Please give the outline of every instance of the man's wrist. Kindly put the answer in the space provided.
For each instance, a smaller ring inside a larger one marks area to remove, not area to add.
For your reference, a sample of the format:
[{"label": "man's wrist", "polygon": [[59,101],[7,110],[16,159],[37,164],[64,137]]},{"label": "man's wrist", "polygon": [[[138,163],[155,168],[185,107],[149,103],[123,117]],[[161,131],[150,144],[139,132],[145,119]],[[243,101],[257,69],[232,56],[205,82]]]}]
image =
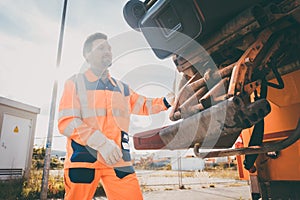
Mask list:
[{"label": "man's wrist", "polygon": [[170,108],[171,106],[167,100],[165,96],[163,99],[164,105],[165,103],[166,108]]},{"label": "man's wrist", "polygon": [[108,139],[107,138],[105,135],[98,130],[97,130],[91,135],[90,136],[87,141],[87,145],[96,150],[100,149],[102,147],[106,144]]},{"label": "man's wrist", "polygon": [[164,102],[167,108],[171,107],[174,103],[175,99],[175,94],[172,92],[168,93],[164,98]]}]

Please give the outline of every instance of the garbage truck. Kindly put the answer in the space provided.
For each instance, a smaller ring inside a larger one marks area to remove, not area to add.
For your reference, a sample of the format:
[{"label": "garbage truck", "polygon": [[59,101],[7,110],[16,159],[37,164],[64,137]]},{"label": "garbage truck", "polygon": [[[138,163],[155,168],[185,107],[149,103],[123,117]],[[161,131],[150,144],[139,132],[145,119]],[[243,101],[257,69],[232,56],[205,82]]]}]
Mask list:
[{"label": "garbage truck", "polygon": [[171,59],[179,72],[183,74],[169,118],[174,124],[148,131],[138,133],[133,136],[135,148],[139,150],[152,149],[167,149],[171,150],[193,148],[195,155],[202,158],[230,156],[236,155],[240,179],[250,179],[252,199],[300,199],[300,95],[300,23],[300,0],[253,0],[249,1],[231,0],[128,0],[123,8],[124,19],[130,27],[143,35],[155,55],[160,59]]}]

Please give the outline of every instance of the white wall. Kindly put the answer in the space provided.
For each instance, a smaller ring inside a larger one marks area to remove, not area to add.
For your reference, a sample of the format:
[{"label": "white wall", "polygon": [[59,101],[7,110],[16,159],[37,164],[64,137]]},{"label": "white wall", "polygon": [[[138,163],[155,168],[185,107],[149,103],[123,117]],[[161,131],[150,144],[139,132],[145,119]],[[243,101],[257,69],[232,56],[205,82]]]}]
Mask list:
[{"label": "white wall", "polygon": [[[171,164],[172,170],[182,170],[186,171],[193,170],[203,170],[205,166],[204,160],[200,158],[192,157],[184,157],[182,158],[172,158],[171,160]],[[180,164],[181,161],[181,167],[179,166]],[[179,169],[180,168],[182,169]]]}]

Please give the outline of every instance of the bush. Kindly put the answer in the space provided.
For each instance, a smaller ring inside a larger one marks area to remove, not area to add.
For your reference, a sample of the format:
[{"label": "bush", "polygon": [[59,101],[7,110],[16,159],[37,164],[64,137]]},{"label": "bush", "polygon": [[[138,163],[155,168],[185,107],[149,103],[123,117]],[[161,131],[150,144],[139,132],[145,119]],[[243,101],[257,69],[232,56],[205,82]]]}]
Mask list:
[{"label": "bush", "polygon": [[56,158],[54,157],[52,157],[50,163],[50,169],[63,169],[63,163]]},{"label": "bush", "polygon": [[[32,168],[37,169],[43,169],[44,165],[45,153],[45,148],[35,148],[33,149],[32,164]],[[50,169],[63,169],[63,163],[56,158],[54,157],[52,157],[50,161]]]}]

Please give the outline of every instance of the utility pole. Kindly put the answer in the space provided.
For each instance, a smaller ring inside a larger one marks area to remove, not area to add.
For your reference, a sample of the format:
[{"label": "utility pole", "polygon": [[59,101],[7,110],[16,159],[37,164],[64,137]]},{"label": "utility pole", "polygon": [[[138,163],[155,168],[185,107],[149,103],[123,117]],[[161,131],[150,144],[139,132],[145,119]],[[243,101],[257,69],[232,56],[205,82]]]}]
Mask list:
[{"label": "utility pole", "polygon": [[181,158],[181,154],[178,150],[177,152],[177,156],[178,160],[177,159],[178,163],[178,177],[179,185],[179,189],[184,189],[184,186],[182,180],[182,167]]},{"label": "utility pole", "polygon": [[[48,133],[47,138],[45,155],[43,173],[41,190],[40,199],[42,200],[47,200],[48,184],[49,172],[51,157],[50,159],[52,144],[53,133],[55,114],[56,107],[57,93],[58,82],[55,78],[52,93],[52,98],[51,103],[49,120],[48,127]],[[64,0],[63,10],[61,23],[59,40],[57,56],[56,65],[56,70],[59,68],[61,59],[62,48],[64,31],[65,20],[67,4],[68,0]]]}]

